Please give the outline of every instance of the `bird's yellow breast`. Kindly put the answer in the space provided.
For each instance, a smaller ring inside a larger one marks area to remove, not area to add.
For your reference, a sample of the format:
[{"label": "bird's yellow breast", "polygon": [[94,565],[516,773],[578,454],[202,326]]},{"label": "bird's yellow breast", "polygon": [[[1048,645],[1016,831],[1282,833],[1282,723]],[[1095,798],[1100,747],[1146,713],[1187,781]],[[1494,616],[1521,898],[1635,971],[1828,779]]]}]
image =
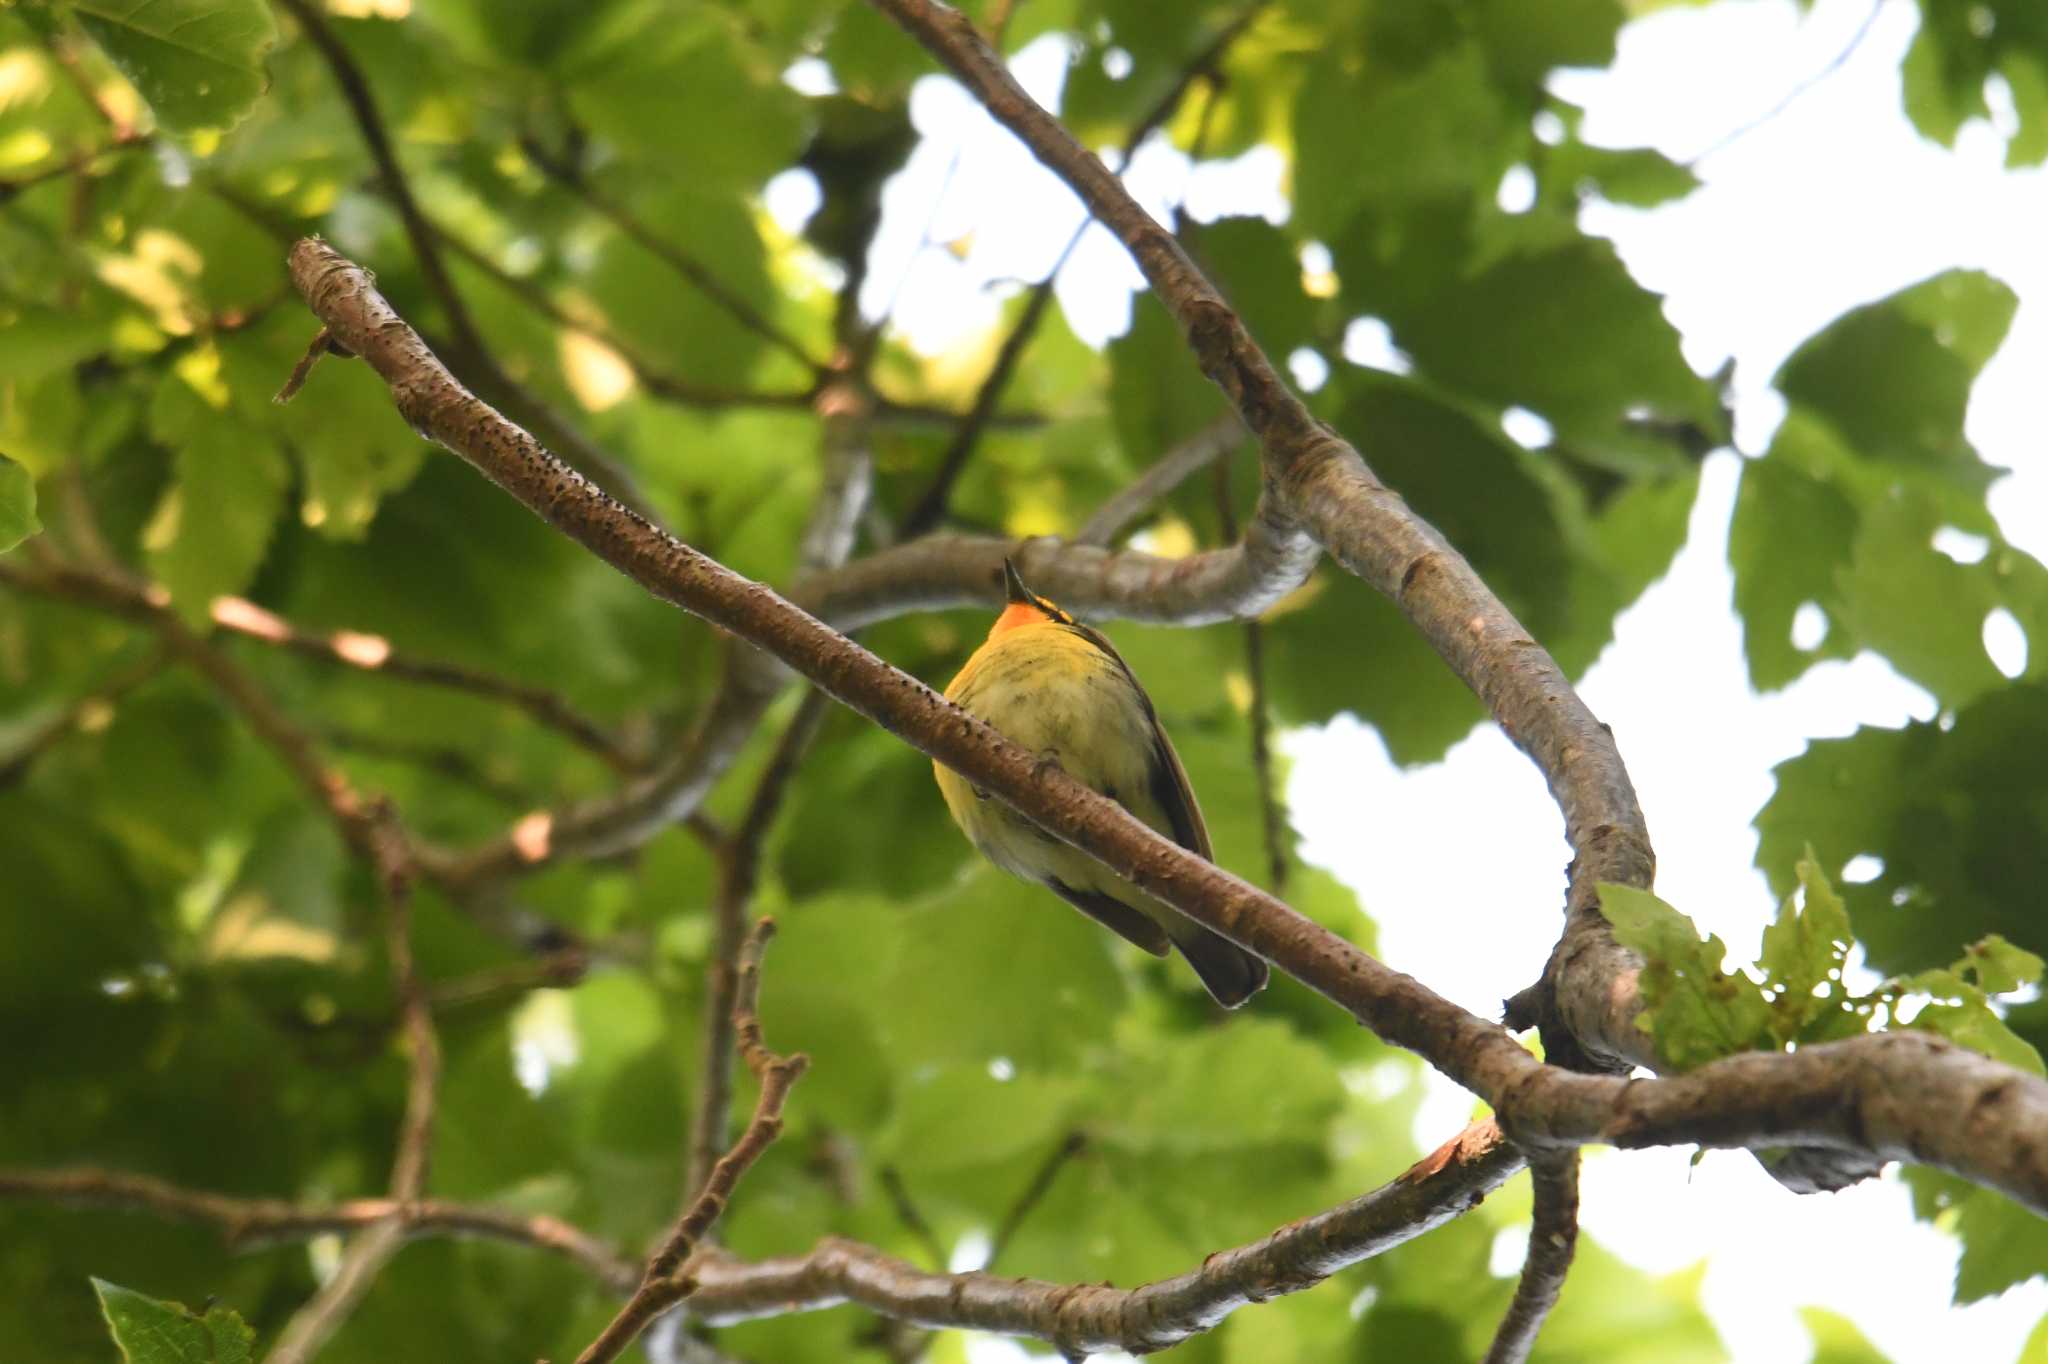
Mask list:
[{"label": "bird's yellow breast", "polygon": [[[1054,761],[1085,785],[1125,802],[1158,827],[1146,809],[1156,738],[1153,721],[1142,695],[1119,662],[1072,628],[1049,621],[1003,630],[978,649],[947,688],[946,696],[1027,749]],[[1041,841],[1045,836],[1003,804],[977,796],[970,784],[943,765],[934,768],[949,810],[965,832],[993,860],[1021,874],[1031,874],[1016,864],[1030,846],[1017,840]]]}]

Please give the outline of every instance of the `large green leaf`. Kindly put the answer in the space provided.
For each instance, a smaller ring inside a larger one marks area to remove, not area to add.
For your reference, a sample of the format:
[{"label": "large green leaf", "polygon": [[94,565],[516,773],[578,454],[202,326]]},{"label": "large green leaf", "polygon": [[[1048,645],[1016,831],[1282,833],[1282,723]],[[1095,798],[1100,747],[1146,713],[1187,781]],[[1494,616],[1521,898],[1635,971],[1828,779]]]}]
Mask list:
[{"label": "large green leaf", "polygon": [[2036,891],[2048,874],[2048,800],[2042,775],[2048,765],[2048,693],[2036,682],[1996,690],[1936,723],[1914,722],[1899,730],[1866,728],[1845,739],[1821,740],[1776,769],[1777,791],[1755,820],[1760,835],[1757,860],[1777,891],[1788,894],[1800,847],[1810,843],[1832,875],[1860,854],[1876,859],[1880,869],[1840,888],[1873,966],[1890,971],[1912,971],[1948,963],[1962,944],[1996,933],[2034,952],[2048,951],[2048,936],[2034,907]]},{"label": "large green leaf", "polygon": [[230,1307],[211,1307],[202,1316],[179,1304],[158,1300],[95,1278],[93,1284],[114,1339],[129,1364],[246,1364],[253,1359],[254,1333]]},{"label": "large green leaf", "polygon": [[245,115],[266,87],[262,59],[277,35],[268,7],[259,0],[75,0],[73,10],[82,26],[134,84],[166,127],[180,132],[231,127]]},{"label": "large green leaf", "polygon": [[0,454],[0,554],[10,550],[41,529],[36,510],[35,481],[29,470],[15,461]]}]

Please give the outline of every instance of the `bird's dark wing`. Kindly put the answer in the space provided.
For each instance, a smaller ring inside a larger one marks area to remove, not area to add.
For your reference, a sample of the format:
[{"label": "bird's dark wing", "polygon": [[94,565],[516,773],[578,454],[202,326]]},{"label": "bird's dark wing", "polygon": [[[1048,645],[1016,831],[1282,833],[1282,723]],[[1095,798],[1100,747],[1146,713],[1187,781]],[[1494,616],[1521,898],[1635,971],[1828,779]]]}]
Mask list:
[{"label": "bird's dark wing", "polygon": [[1185,769],[1159,721],[1154,708],[1138,679],[1105,636],[1089,627],[1078,623],[1065,626],[1115,661],[1141,701],[1153,735],[1153,749],[1148,766],[1149,794],[1166,814],[1176,842],[1208,860],[1214,860],[1210,839]]},{"label": "bird's dark wing", "polygon": [[1163,957],[1169,953],[1169,939],[1164,929],[1144,914],[1100,892],[1074,889],[1056,878],[1049,878],[1043,883],[1056,894],[1083,913],[1150,954]]}]

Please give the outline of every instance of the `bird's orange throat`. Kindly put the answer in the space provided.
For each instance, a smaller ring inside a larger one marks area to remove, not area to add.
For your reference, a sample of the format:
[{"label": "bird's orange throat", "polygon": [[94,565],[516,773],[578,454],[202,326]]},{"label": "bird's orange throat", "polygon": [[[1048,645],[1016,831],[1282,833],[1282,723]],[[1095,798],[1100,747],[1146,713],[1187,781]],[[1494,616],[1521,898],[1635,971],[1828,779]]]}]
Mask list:
[{"label": "bird's orange throat", "polygon": [[989,639],[993,640],[1010,630],[1031,625],[1048,623],[1049,618],[1045,612],[1034,603],[1011,603],[997,617],[989,632]]}]

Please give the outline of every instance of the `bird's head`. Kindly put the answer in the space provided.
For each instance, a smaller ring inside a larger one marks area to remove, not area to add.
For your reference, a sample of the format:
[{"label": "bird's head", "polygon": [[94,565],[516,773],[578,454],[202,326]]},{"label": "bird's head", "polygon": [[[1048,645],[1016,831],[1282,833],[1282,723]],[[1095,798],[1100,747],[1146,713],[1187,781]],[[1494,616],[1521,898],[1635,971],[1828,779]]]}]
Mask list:
[{"label": "bird's head", "polygon": [[1051,623],[1073,625],[1074,618],[1050,600],[1032,593],[1024,583],[1013,562],[1006,558],[1004,564],[1007,604],[992,626],[989,638],[994,639],[1009,630],[1031,625]]}]

